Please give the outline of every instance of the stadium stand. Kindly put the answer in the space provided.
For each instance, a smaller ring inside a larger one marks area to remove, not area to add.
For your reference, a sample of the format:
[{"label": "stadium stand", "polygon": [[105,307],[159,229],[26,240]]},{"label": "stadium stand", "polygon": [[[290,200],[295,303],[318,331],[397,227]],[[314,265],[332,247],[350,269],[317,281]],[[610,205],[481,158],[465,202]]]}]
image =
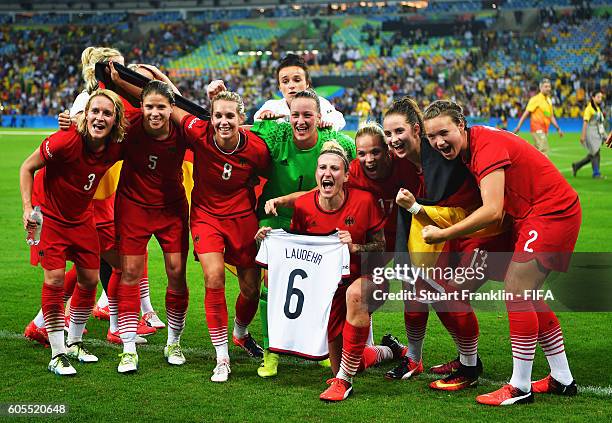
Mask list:
[{"label": "stadium stand", "polygon": [[[517,117],[534,91],[541,76],[549,76],[554,80],[556,109],[560,116],[574,116],[582,108],[590,90],[599,86],[610,86],[609,50],[612,19],[605,13],[592,18],[592,8],[573,7],[568,1],[554,2],[540,1],[539,19],[535,27],[524,33],[496,29],[490,14],[472,15],[472,20],[465,21],[465,12],[483,12],[483,2],[431,2],[421,15],[444,13],[457,14],[451,35],[434,35],[418,28],[408,34],[383,30],[385,22],[398,21],[412,25],[414,15],[393,14],[407,10],[401,5],[362,7],[357,3],[334,8],[327,4],[298,7],[209,9],[197,11],[182,11],[91,13],[24,13],[0,14],[1,59],[4,64],[0,70],[0,100],[6,114],[54,115],[68,106],[81,86],[77,69],[80,52],[87,45],[112,45],[124,53],[128,63],[152,63],[170,73],[186,96],[206,105],[205,84],[216,78],[225,79],[230,87],[241,93],[249,107],[254,108],[277,93],[274,69],[284,51],[298,51],[305,55],[315,79],[331,76],[356,78],[357,83],[347,87],[331,101],[346,115],[355,114],[358,102],[367,101],[375,114],[381,114],[395,97],[408,94],[428,101],[448,96],[463,103],[472,116]],[[508,0],[499,6],[509,10],[525,8],[524,0]],[[553,4],[569,8],[560,11],[551,8]],[[473,25],[480,18],[486,27]],[[318,17],[305,22],[303,16]]]}]

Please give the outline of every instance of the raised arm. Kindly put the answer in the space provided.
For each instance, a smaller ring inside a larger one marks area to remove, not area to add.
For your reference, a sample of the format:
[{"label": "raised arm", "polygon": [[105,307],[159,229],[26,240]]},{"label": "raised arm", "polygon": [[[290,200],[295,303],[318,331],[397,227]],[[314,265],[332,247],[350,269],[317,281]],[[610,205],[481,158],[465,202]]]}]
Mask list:
[{"label": "raised arm", "polygon": [[400,207],[404,208],[412,214],[417,221],[423,226],[431,225],[436,227],[436,224],[429,216],[423,208],[423,207],[418,204],[415,197],[409,190],[402,188],[401,187],[396,196],[396,202]]},{"label": "raised arm", "polygon": [[[133,85],[121,78],[115,68],[112,62],[109,63],[111,74],[111,80],[120,88],[136,98],[140,98],[142,88]],[[156,67],[151,65],[139,64],[138,66],[145,69],[153,75],[155,79],[159,80],[168,84],[176,94],[180,95],[180,92],[177,87],[173,84],[171,80]],[[172,113],[171,119],[179,126],[183,118],[189,114],[185,111],[175,106]]]},{"label": "raised arm", "polygon": [[155,79],[162,81],[169,85],[172,89],[175,94],[182,95],[178,89],[169,78],[169,77],[159,70],[156,66],[152,65],[144,64],[138,64],[137,66],[145,69],[152,73]]},{"label": "raised arm", "polygon": [[142,93],[142,88],[135,86],[124,80],[119,76],[119,74],[115,68],[113,62],[109,62],[110,73],[111,79],[115,85],[126,93],[140,100],[141,91]]}]

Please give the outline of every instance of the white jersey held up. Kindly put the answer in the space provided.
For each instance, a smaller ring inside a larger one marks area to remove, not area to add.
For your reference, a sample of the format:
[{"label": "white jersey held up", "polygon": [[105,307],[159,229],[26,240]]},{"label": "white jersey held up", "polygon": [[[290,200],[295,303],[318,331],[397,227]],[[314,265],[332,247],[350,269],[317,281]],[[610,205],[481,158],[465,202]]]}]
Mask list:
[{"label": "white jersey held up", "polygon": [[272,352],[291,354],[320,361],[328,356],[327,328],[334,294],[342,278],[350,276],[350,257],[348,246],[340,242],[337,234],[326,236],[297,235],[288,233],[281,229],[276,229],[271,231],[261,244],[256,260],[262,266],[268,268],[268,317],[269,347]]},{"label": "white jersey held up", "polygon": [[[332,123],[332,128],[337,131],[342,130],[346,124],[345,120],[341,112],[337,111],[333,105],[326,99],[320,96],[319,97],[321,112],[321,117],[322,121]],[[278,121],[288,121],[290,113],[289,107],[285,99],[274,99],[266,101],[262,107],[255,113],[254,118],[255,121],[261,120],[259,115],[264,111],[271,111],[278,115],[283,115],[287,117],[285,118],[278,119]]]}]

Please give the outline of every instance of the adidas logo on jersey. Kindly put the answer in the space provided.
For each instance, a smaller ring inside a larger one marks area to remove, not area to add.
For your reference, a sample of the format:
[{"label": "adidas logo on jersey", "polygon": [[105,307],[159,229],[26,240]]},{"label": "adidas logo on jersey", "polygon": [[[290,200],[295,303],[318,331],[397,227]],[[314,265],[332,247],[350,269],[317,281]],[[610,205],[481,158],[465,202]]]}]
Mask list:
[{"label": "adidas logo on jersey", "polygon": [[53,157],[53,155],[50,150],[49,145],[49,141],[46,141],[45,145],[45,149],[48,156],[51,158]]},{"label": "adidas logo on jersey", "polygon": [[198,121],[201,119],[197,118],[197,117],[193,119],[188,126],[189,129],[192,129],[193,125]]}]

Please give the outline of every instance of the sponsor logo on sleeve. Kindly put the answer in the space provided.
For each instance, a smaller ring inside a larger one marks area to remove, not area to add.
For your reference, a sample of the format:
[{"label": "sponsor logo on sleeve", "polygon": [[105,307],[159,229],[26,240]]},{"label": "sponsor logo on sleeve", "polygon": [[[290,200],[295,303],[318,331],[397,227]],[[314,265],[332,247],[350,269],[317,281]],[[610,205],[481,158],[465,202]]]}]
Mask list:
[{"label": "sponsor logo on sleeve", "polygon": [[196,117],[197,118],[195,118],[189,123],[188,128],[191,129],[192,129],[193,125],[198,121],[200,120],[200,119]]},{"label": "sponsor logo on sleeve", "polygon": [[52,158],[53,156],[53,155],[50,150],[49,145],[49,141],[47,140],[45,144],[45,150],[49,158]]}]

